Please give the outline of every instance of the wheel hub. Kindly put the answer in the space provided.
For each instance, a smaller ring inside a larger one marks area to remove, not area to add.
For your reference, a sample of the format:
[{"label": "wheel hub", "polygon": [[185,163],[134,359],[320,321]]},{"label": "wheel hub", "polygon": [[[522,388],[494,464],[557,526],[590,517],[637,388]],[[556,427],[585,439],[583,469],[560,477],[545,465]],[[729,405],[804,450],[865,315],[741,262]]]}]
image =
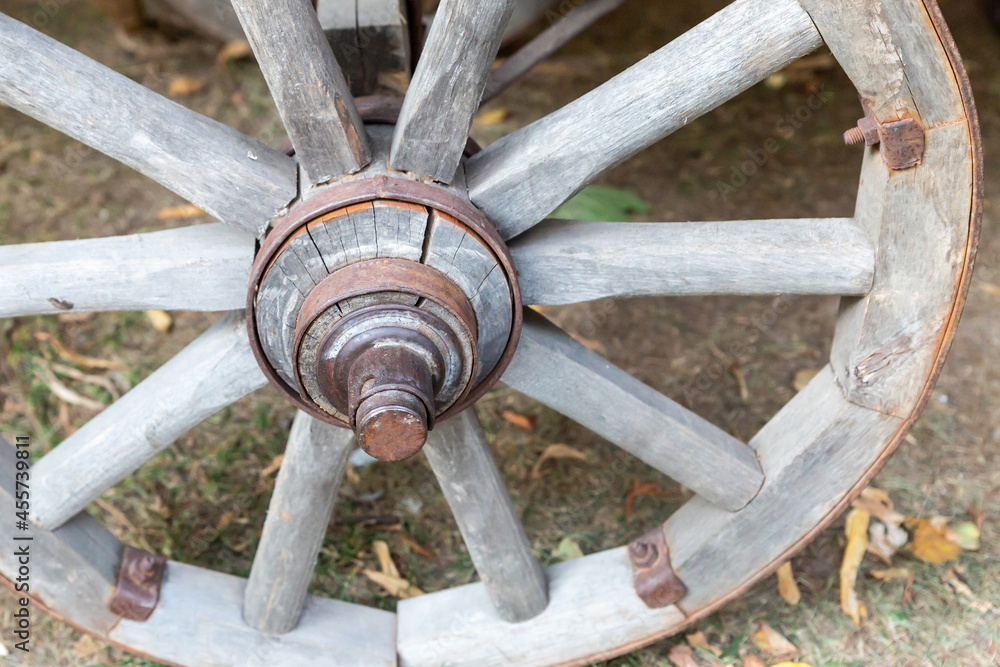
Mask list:
[{"label": "wheel hub", "polygon": [[419,452],[435,422],[459,411],[484,393],[502,374],[516,346],[521,320],[519,291],[508,251],[490,224],[470,202],[448,188],[398,177],[374,176],[331,186],[290,210],[265,239],[253,267],[247,313],[251,340],[257,359],[271,383],[303,410],[322,420],[353,429],[363,450],[381,460],[401,460]]}]

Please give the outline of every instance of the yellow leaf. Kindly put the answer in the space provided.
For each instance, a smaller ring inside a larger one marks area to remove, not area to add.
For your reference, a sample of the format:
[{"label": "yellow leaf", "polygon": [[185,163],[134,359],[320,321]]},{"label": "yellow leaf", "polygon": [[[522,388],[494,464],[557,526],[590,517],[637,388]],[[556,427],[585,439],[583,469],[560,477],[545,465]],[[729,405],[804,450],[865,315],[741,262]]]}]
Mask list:
[{"label": "yellow leaf", "polygon": [[947,519],[943,517],[933,517],[929,519],[919,519],[913,532],[909,547],[914,556],[923,561],[934,564],[938,564],[958,559],[961,552],[961,547],[949,538],[949,529],[947,525]]},{"label": "yellow leaf", "polygon": [[530,417],[513,412],[509,410],[504,410],[501,415],[505,421],[517,427],[527,431],[533,431],[534,427],[534,420]]},{"label": "yellow leaf", "polygon": [[221,48],[216,59],[217,66],[225,66],[229,60],[241,59],[252,55],[252,49],[248,41],[243,40],[229,41]]},{"label": "yellow leaf", "polygon": [[869,513],[860,509],[853,509],[848,515],[845,528],[847,541],[840,570],[840,598],[842,610],[849,616],[855,625],[860,625],[861,619],[867,616],[867,612],[863,604],[858,600],[855,588],[857,572],[867,548],[868,541],[867,536],[870,517]]},{"label": "yellow leaf", "polygon": [[259,477],[261,478],[265,478],[280,469],[283,461],[284,454],[280,454],[273,457],[270,463],[260,472]]},{"label": "yellow leaf", "polygon": [[583,553],[578,543],[570,537],[564,537],[560,542],[556,549],[552,552],[552,556],[559,561],[565,561],[583,557]]},{"label": "yellow leaf", "polygon": [[73,651],[74,656],[83,659],[87,659],[92,657],[97,653],[102,650],[103,646],[99,642],[89,635],[85,634],[74,644]]},{"label": "yellow leaf", "polygon": [[161,333],[166,333],[171,329],[173,322],[172,317],[166,311],[160,310],[147,310],[145,313],[148,320],[154,329]]},{"label": "yellow leaf", "polygon": [[801,599],[801,593],[795,580],[790,561],[780,566],[777,573],[779,595],[790,605],[797,605]]},{"label": "yellow leaf", "polygon": [[869,575],[880,581],[885,581],[902,580],[912,582],[915,578],[915,574],[908,568],[900,567],[877,570],[872,570]]},{"label": "yellow leaf", "polygon": [[674,645],[671,649],[668,655],[670,661],[677,667],[700,667],[695,660],[691,647],[682,645]]},{"label": "yellow leaf", "polygon": [[686,635],[686,640],[690,646],[710,652],[717,656],[721,656],[723,652],[722,649],[709,643],[705,635],[702,631],[700,631]]},{"label": "yellow leaf", "polygon": [[551,459],[573,459],[585,462],[589,462],[589,457],[582,452],[569,446],[562,444],[554,444],[547,447],[532,469],[531,478],[536,480],[541,479],[542,474],[541,470],[544,463]]},{"label": "yellow leaf", "polygon": [[176,219],[187,219],[204,216],[205,212],[197,206],[188,204],[161,209],[157,214],[157,219],[161,221]]},{"label": "yellow leaf", "polygon": [[501,124],[509,115],[508,109],[504,108],[499,108],[480,113],[475,119],[475,125],[486,126]]},{"label": "yellow leaf", "polygon": [[207,82],[203,79],[187,76],[178,76],[171,79],[168,85],[168,96],[174,97],[191,95],[201,90]]},{"label": "yellow leaf", "polygon": [[793,657],[799,653],[798,648],[782,635],[772,628],[765,622],[762,621],[757,632],[751,636],[751,643],[766,656],[777,659]]},{"label": "yellow leaf", "polygon": [[802,391],[808,384],[819,372],[818,370],[808,369],[802,369],[795,373],[793,384],[793,388],[797,391]]},{"label": "yellow leaf", "polygon": [[379,561],[381,571],[385,574],[393,577],[400,578],[400,574],[392,559],[389,547],[386,542],[379,540],[374,540],[372,544],[376,555]]},{"label": "yellow leaf", "polygon": [[400,577],[396,577],[380,572],[368,569],[363,569],[362,572],[367,578],[384,589],[389,595],[403,599],[419,596],[425,594],[420,589],[412,585],[406,580]]}]

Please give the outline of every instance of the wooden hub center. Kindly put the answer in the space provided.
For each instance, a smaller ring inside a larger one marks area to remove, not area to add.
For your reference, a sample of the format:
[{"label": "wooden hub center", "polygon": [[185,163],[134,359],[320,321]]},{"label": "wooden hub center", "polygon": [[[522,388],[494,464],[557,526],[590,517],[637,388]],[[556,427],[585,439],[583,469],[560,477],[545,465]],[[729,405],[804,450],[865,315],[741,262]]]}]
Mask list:
[{"label": "wooden hub center", "polygon": [[520,305],[516,281],[507,250],[493,229],[470,203],[437,186],[379,177],[334,186],[288,212],[265,240],[254,264],[248,314],[252,343],[259,363],[274,385],[302,409],[325,421],[354,429],[361,447],[381,460],[399,460],[417,453],[437,421],[448,417],[478,398],[499,376],[510,360],[520,327]]}]

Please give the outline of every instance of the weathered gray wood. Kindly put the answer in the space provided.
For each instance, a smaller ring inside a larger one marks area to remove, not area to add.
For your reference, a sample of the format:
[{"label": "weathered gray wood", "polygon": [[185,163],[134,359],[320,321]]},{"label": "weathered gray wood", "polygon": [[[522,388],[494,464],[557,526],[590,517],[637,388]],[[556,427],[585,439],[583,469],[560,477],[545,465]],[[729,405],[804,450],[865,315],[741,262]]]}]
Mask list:
[{"label": "weathered gray wood", "polygon": [[435,211],[431,213],[424,263],[445,273],[461,288],[472,304],[476,314],[478,326],[477,350],[480,366],[477,381],[483,378],[496,366],[507,344],[513,320],[512,297],[510,288],[498,261],[486,245],[467,231],[453,218]]},{"label": "weathered gray wood", "polygon": [[921,392],[938,353],[946,322],[952,316],[953,302],[965,266],[972,201],[971,139],[967,124],[959,123],[928,131],[924,162],[914,169],[892,172],[886,168],[878,151],[870,149],[866,156],[858,202],[857,219],[877,240],[876,279],[868,297],[843,300],[831,353],[831,365],[849,400],[897,416],[909,415]]},{"label": "weathered gray wood", "polygon": [[[65,617],[82,626],[106,633],[119,619],[107,609],[106,602],[115,585],[122,546],[112,534],[87,513],[81,513],[54,532],[33,528],[27,532],[15,529],[15,482],[16,464],[15,447],[0,436],[0,509],[9,519],[0,523],[0,538],[7,547],[0,551],[0,574],[14,582],[21,566],[15,551],[25,545],[30,553],[29,571],[27,581],[31,593]],[[31,609],[32,618],[37,622],[39,610]],[[32,484],[30,477],[27,481],[29,492]]]},{"label": "weathered gray wood", "polygon": [[886,121],[919,116],[926,127],[935,127],[962,119],[964,111],[959,88],[955,85],[950,63],[921,0],[799,0],[811,17],[825,41],[878,120]]},{"label": "weathered gray wood", "polygon": [[299,160],[311,184],[326,182],[340,175],[357,172],[369,163],[371,158],[364,127],[341,69],[338,65],[310,0],[233,0],[233,5],[255,53]]},{"label": "weathered gray wood", "polygon": [[[549,27],[492,70],[483,93],[482,105],[491,100],[539,63],[544,60],[607,13],[620,6],[626,0],[579,0],[584,2],[572,8],[569,13],[550,23]],[[530,3],[521,2],[519,7]],[[510,23],[515,22],[512,16]]]},{"label": "weathered gray wood", "polygon": [[208,665],[251,667],[328,667],[331,663],[362,667],[395,667],[395,614],[378,609],[312,596],[308,599],[298,626],[290,632],[276,637],[260,633],[242,621],[241,608],[246,579],[169,561],[157,609],[148,621],[142,622],[122,620],[108,635],[108,639],[169,663],[194,667]]},{"label": "weathered gray wood", "polygon": [[548,220],[514,239],[510,245],[525,303],[555,305],[612,297],[648,295],[766,294],[862,295],[871,288],[874,271],[874,248],[868,236],[852,219],[821,219],[678,223],[609,223]]},{"label": "weathered gray wood", "polygon": [[34,490],[32,518],[37,526],[50,529],[60,526],[102,493],[113,486],[197,424],[221,409],[267,383],[250,350],[245,323],[239,313],[224,317],[193,343],[54,449],[35,465],[33,472]]},{"label": "weathered gray wood", "polygon": [[0,246],[0,317],[58,313],[69,309],[75,312],[144,309],[215,311],[238,309],[244,305],[254,251],[254,238],[219,222],[157,232],[105,238]]},{"label": "weathered gray wood", "polygon": [[467,173],[471,198],[491,219],[505,239],[515,236],[538,222],[597,176],[822,45],[817,28],[795,0],[738,0],[619,75],[565,107],[505,137],[468,160]]},{"label": "weathered gray wood", "polygon": [[259,235],[270,221],[298,193],[294,160],[228,127],[180,106],[23,24],[0,13],[0,101],[140,171],[225,222]]},{"label": "weathered gray wood", "polygon": [[540,567],[534,556],[517,513],[474,411],[468,408],[459,415],[436,425],[423,449],[433,470],[460,529],[468,551],[497,613],[503,620],[516,623],[535,617],[544,610],[547,603],[547,585]]},{"label": "weathered gray wood", "polygon": [[746,505],[759,491],[764,478],[757,460],[749,447],[608,362],[532,311],[527,310],[518,348],[502,379],[509,386],[549,406],[590,429],[724,509],[737,510]]},{"label": "weathered gray wood", "polygon": [[544,612],[525,622],[514,624],[504,622],[495,613],[483,584],[477,583],[400,601],[398,605],[398,651],[400,667],[492,667],[497,666],[540,667],[558,664],[588,664],[610,659],[628,645],[636,645],[654,633],[683,623],[684,616],[675,606],[650,610],[634,592],[626,547],[621,547],[550,566],[544,569],[549,585],[549,603]]},{"label": "weathered gray wood", "polygon": [[689,591],[678,605],[686,611],[694,611],[732,591],[781,556],[783,552],[818,524],[875,462],[894,435],[902,428],[903,422],[846,401],[827,366],[749,442],[757,451],[767,479],[759,495],[739,513],[727,513],[698,498],[691,500],[667,520],[665,529],[674,569]]},{"label": "weathered gray wood", "polygon": [[402,94],[409,79],[411,59],[405,0],[316,0],[315,5],[319,19],[355,96],[370,95],[389,90]]},{"label": "weathered gray wood", "polygon": [[351,448],[354,433],[326,424],[299,410],[294,420],[244,595],[243,616],[248,624],[267,635],[284,634],[295,628],[302,613],[309,586]]},{"label": "weathered gray wood", "polygon": [[514,5],[514,0],[442,0],[436,14],[411,83],[406,95],[393,136],[390,163],[393,168],[447,183],[452,181],[466,145],[473,118],[479,106],[484,87]]}]

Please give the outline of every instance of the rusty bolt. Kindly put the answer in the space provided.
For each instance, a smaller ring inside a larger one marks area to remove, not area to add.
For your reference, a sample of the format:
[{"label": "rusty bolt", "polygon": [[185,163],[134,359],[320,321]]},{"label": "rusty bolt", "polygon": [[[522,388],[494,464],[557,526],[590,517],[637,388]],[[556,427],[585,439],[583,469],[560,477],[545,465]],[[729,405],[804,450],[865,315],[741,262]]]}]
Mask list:
[{"label": "rusty bolt", "polygon": [[880,143],[880,139],[877,126],[870,117],[860,118],[856,127],[850,129],[844,133],[844,140],[847,145],[854,145],[862,143],[871,146]]},{"label": "rusty bolt", "polygon": [[651,567],[658,557],[658,551],[656,545],[642,539],[632,542],[629,546],[630,554],[632,561],[636,567],[643,568]]}]

